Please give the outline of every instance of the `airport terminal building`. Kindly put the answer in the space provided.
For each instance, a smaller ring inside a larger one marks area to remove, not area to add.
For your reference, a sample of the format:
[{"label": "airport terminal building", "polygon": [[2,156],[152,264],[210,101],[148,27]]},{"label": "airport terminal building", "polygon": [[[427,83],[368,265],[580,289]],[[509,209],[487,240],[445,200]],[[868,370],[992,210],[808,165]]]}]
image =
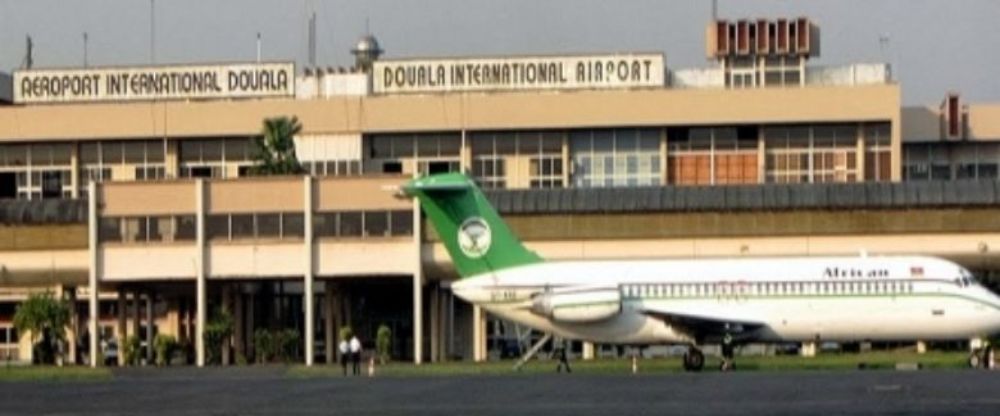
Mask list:
[{"label": "airport terminal building", "polygon": [[[990,279],[1000,267],[1000,185],[1000,104],[962,104],[959,94],[942,92],[944,102],[927,107],[901,107],[900,89],[886,64],[810,65],[820,52],[818,27],[806,18],[714,21],[706,27],[707,68],[671,68],[663,53],[633,52],[574,55],[385,59],[374,36],[358,41],[355,68],[296,68],[292,62],[25,70],[0,78],[0,147],[0,360],[30,361],[30,340],[11,326],[17,305],[33,292],[51,291],[74,303],[66,360],[92,363],[109,342],[133,335],[149,341],[158,333],[176,335],[189,350],[191,363],[253,361],[256,331],[294,328],[301,336],[299,355],[306,364],[332,361],[339,328],[350,325],[370,347],[380,324],[393,329],[393,357],[410,360],[484,359],[505,352],[505,342],[525,335],[452,296],[447,287],[457,278],[446,253],[414,201],[397,198],[392,189],[416,175],[461,171],[475,178],[526,245],[547,259],[605,258],[919,254],[950,258]],[[254,143],[266,118],[296,116],[303,126],[295,141],[296,153],[308,176],[254,176]],[[219,358],[205,352],[203,328],[223,309],[235,322]],[[594,355],[594,345],[583,345],[584,356]]]}]

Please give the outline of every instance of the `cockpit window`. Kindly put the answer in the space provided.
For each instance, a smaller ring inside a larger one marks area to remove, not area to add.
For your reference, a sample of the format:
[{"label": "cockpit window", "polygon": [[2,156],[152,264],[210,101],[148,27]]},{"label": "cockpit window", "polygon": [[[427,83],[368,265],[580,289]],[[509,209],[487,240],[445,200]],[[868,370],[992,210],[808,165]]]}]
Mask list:
[{"label": "cockpit window", "polygon": [[959,278],[956,279],[956,284],[962,287],[966,287],[977,283],[974,277],[968,270],[964,269],[959,269]]}]

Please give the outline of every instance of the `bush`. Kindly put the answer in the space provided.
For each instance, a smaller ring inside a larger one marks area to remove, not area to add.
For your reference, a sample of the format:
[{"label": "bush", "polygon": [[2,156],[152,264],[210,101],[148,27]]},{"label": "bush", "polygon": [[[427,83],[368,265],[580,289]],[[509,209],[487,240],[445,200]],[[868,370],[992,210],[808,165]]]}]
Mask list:
[{"label": "bush", "polygon": [[260,328],[254,331],[254,347],[256,362],[262,364],[270,361],[273,356],[273,343],[274,345],[272,334],[268,329]]},{"label": "bush", "polygon": [[288,362],[298,358],[299,346],[301,339],[299,332],[293,329],[277,330],[269,330],[261,328],[254,331],[254,342],[256,354],[256,360],[258,363],[279,362]]},{"label": "bush", "polygon": [[124,342],[120,347],[120,353],[123,357],[125,365],[138,365],[141,348],[141,341],[139,337],[135,335],[131,335],[126,338]]},{"label": "bush", "polygon": [[212,363],[221,363],[222,351],[225,341],[232,335],[233,329],[233,318],[225,308],[217,308],[213,317],[206,325],[204,333],[204,338],[207,357],[207,362]]},{"label": "bush", "polygon": [[380,363],[384,364],[390,359],[391,341],[391,330],[387,325],[383,324],[378,327],[376,338],[376,350]]},{"label": "bush", "polygon": [[162,366],[169,365],[172,357],[177,349],[178,345],[176,338],[170,335],[158,334],[154,339],[156,366]]}]

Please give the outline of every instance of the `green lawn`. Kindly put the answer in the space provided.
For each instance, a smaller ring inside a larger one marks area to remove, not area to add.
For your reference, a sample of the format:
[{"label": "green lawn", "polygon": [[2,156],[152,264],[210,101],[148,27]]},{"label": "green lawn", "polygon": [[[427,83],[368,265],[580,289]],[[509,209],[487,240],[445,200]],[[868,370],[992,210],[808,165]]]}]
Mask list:
[{"label": "green lawn", "polygon": [[[796,356],[741,356],[736,358],[737,371],[841,371],[856,370],[862,362],[868,368],[883,369],[893,369],[897,363],[919,363],[924,369],[967,368],[967,352],[929,352],[923,355],[907,352],[871,352],[861,354],[852,353],[838,354],[828,353],[809,358]],[[554,373],[557,362],[550,360],[534,360],[525,365],[519,373],[513,370],[514,361],[505,360],[481,363],[455,362],[415,365],[408,363],[391,363],[384,366],[376,366],[376,376],[398,376],[500,375]],[[631,359],[601,359],[590,361],[575,360],[570,362],[574,373],[593,374],[629,374],[631,370]],[[682,372],[681,359],[676,357],[672,358],[638,359],[638,369],[640,374],[650,374]],[[290,368],[288,374],[294,377],[341,377],[341,370],[339,366],[318,365],[313,367],[297,366]],[[705,371],[718,371],[718,358],[707,357]],[[363,374],[367,374],[367,366],[363,366]]]},{"label": "green lawn", "polygon": [[66,367],[44,366],[0,366],[0,382],[46,381],[99,381],[111,379],[111,373],[109,369],[105,368],[99,368],[95,369],[87,367],[70,366]]}]

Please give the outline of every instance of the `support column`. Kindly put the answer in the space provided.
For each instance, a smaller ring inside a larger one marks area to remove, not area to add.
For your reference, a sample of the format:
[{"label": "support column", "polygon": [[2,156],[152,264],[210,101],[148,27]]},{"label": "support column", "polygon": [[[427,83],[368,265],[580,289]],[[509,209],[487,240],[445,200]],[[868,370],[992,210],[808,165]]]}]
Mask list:
[{"label": "support column", "polygon": [[196,260],[196,322],[195,335],[196,365],[202,368],[205,364],[205,353],[204,332],[206,321],[206,313],[207,303],[206,299],[205,252],[205,216],[204,179],[196,179],[196,243],[197,249]]},{"label": "support column", "polygon": [[140,337],[141,315],[140,317],[141,301],[141,293],[139,290],[133,289],[131,293],[132,294],[131,298],[132,326],[131,336],[138,338]]},{"label": "support column", "polygon": [[801,344],[800,355],[804,357],[815,357],[817,348],[816,342],[805,342]]},{"label": "support column", "polygon": [[585,360],[591,360],[595,359],[595,344],[591,342],[583,342],[582,347],[582,358]]},{"label": "support column", "polygon": [[312,176],[306,175],[303,183],[304,191],[304,242],[303,249],[305,253],[304,276],[304,287],[303,294],[304,298],[305,318],[304,326],[305,330],[305,362],[306,366],[312,366],[314,361],[314,341],[315,337],[314,330],[315,323],[314,314],[315,310],[314,301],[314,270],[313,231],[313,185]]},{"label": "support column", "polygon": [[485,361],[487,352],[486,343],[486,323],[485,314],[482,308],[477,305],[473,305],[473,312],[472,316],[473,320],[473,335],[472,339],[473,345],[473,360],[476,362],[480,362]]},{"label": "support column", "polygon": [[74,142],[71,144],[70,165],[70,172],[71,198],[78,199],[80,195],[80,181],[79,154],[79,150],[80,142]]},{"label": "support column", "polygon": [[414,234],[413,243],[414,245],[413,274],[413,345],[414,363],[420,365],[423,360],[423,301],[422,297],[423,277],[421,260],[421,221],[419,200],[413,197],[413,226]]},{"label": "support column", "polygon": [[922,354],[926,353],[926,349],[927,349],[925,341],[917,341],[916,344],[916,350],[917,354]]},{"label": "support column", "polygon": [[431,284],[430,297],[430,358],[431,362],[438,362],[440,354],[440,332],[440,302],[439,289],[435,286]]},{"label": "support column", "polygon": [[76,365],[78,361],[78,356],[77,345],[79,329],[79,315],[77,306],[76,287],[69,287],[64,290],[67,296],[67,301],[70,306],[70,328],[66,333],[68,352],[68,360],[71,365]]},{"label": "support column", "polygon": [[123,287],[117,287],[117,342],[118,348],[117,361],[119,366],[125,366],[124,355],[122,351],[125,340],[127,337],[127,293]]},{"label": "support column", "polygon": [[89,314],[88,319],[89,339],[89,360],[91,367],[98,367],[99,324],[98,295],[98,269],[99,265],[98,248],[98,212],[96,183],[92,181],[89,186],[88,195],[88,225],[89,267]]},{"label": "support column", "polygon": [[152,365],[155,363],[154,356],[154,346],[153,339],[155,324],[153,310],[153,305],[155,298],[155,294],[151,288],[146,294],[145,323],[146,331],[145,338],[147,347],[146,350],[146,361],[147,365]]},{"label": "support column", "polygon": [[325,349],[326,364],[336,364],[336,346],[338,342],[337,338],[335,320],[334,284],[330,281],[326,281],[324,291],[324,315]]}]

